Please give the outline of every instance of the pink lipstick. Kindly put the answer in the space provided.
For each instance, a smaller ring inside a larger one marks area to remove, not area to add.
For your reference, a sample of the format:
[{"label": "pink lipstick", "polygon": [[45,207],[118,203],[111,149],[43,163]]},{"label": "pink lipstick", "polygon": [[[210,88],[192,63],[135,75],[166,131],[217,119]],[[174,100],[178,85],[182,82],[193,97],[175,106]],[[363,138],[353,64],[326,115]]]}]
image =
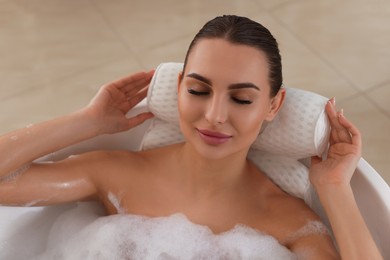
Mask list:
[{"label": "pink lipstick", "polygon": [[218,145],[227,142],[232,136],[217,132],[211,131],[204,129],[197,129],[200,137],[204,141],[208,144],[213,145]]}]

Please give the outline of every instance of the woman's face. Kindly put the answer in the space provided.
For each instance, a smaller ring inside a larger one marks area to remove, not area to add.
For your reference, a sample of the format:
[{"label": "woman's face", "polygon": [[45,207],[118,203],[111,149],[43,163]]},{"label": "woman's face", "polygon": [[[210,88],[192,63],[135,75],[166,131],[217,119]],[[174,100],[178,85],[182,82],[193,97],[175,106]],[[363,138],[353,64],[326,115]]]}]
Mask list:
[{"label": "woman's face", "polygon": [[223,158],[229,155],[237,153],[246,153],[258,135],[264,120],[272,120],[283,100],[284,90],[274,98],[270,98],[269,70],[265,54],[257,49],[249,46],[233,44],[223,39],[202,39],[191,50],[184,73],[179,81],[179,90],[178,101],[181,129],[188,143],[192,144],[199,153],[211,159]]}]

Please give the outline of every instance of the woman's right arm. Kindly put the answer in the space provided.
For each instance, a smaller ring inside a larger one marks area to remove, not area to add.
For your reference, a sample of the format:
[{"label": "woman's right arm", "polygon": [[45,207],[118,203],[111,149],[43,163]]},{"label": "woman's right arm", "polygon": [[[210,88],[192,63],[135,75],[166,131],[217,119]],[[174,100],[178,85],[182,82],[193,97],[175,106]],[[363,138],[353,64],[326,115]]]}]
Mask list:
[{"label": "woman's right arm", "polygon": [[[119,132],[127,130],[141,123],[152,116],[150,113],[143,113],[131,118],[125,118],[126,113],[146,96],[147,87],[154,72],[145,73],[141,72],[126,77],[103,86],[87,107],[77,112],[26,128],[17,130],[0,137],[0,186],[0,204],[6,203],[3,198],[5,190],[10,191],[10,178],[12,178],[13,187],[23,184],[24,188],[28,188],[29,183],[35,183],[35,180],[51,181],[57,177],[60,181],[64,176],[64,169],[69,173],[67,178],[73,178],[77,179],[82,172],[77,170],[84,163],[80,159],[50,164],[38,164],[32,163],[35,159],[76,143],[99,135]],[[87,154],[85,160],[93,161],[93,156]],[[18,177],[28,173],[28,181],[21,181],[27,179]],[[35,200],[40,198],[28,198]],[[63,174],[55,174],[58,172]]]},{"label": "woman's right arm", "polygon": [[310,178],[311,182],[314,186],[331,224],[342,259],[383,259],[377,246],[360,212],[354,197],[350,183],[351,179],[361,155],[361,136],[359,130],[344,116],[342,111],[337,113],[334,98],[326,106],[326,110],[331,126],[331,131],[327,158],[324,160],[318,157],[313,157],[310,172]]},{"label": "woman's right arm", "polygon": [[86,110],[82,110],[65,116],[41,123],[31,127],[17,130],[0,137],[0,154],[2,154],[0,165],[0,176],[3,178],[10,174],[17,172],[22,167],[29,164],[34,160],[42,156],[49,154],[65,147],[98,135],[98,132],[95,125],[93,117],[89,116]]}]

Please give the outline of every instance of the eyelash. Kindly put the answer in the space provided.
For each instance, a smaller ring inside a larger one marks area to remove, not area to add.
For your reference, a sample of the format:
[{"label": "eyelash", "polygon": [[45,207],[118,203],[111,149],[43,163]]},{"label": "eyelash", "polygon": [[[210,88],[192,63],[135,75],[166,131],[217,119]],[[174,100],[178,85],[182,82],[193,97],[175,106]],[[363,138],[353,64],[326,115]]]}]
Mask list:
[{"label": "eyelash", "polygon": [[232,97],[232,100],[237,103],[239,104],[246,105],[252,104],[252,101],[248,100],[243,100]]},{"label": "eyelash", "polygon": [[[231,99],[238,104],[244,105],[248,105],[253,103],[252,101],[248,100],[243,100],[233,97]],[[200,96],[204,96],[209,94],[209,92],[204,92],[196,91],[192,89],[188,89],[188,93],[193,95]]]},{"label": "eyelash", "polygon": [[196,91],[192,89],[188,89],[188,93],[190,93],[190,94],[198,96],[207,95],[210,93],[208,92],[204,92]]}]

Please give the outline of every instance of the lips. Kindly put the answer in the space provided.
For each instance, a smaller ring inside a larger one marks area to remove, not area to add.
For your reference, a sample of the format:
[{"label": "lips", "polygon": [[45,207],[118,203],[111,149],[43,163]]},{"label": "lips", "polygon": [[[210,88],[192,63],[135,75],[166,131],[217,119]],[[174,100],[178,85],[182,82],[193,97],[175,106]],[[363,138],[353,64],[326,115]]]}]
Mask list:
[{"label": "lips", "polygon": [[200,137],[204,141],[208,144],[213,145],[218,145],[226,142],[232,138],[232,136],[231,135],[227,135],[219,132],[216,132],[204,129],[197,129]]}]

